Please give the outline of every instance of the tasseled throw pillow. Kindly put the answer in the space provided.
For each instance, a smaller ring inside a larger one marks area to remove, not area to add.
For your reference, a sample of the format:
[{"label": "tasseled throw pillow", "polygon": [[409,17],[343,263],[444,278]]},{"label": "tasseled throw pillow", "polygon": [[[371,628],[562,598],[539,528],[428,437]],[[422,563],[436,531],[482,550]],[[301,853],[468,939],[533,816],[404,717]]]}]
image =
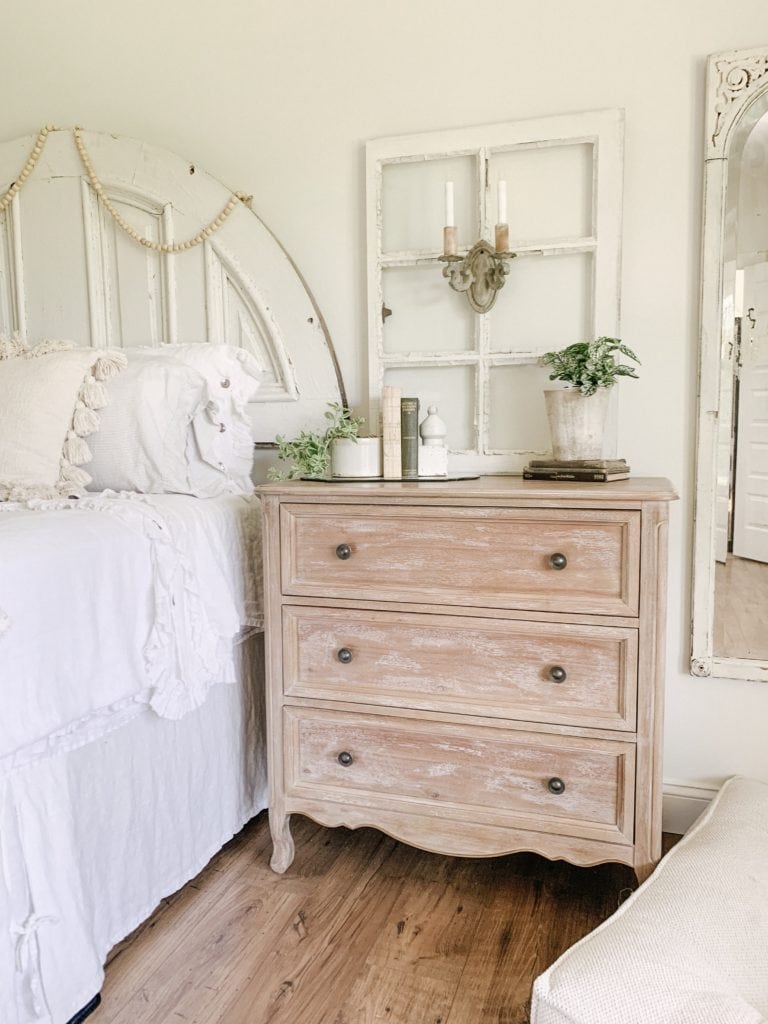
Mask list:
[{"label": "tasseled throw pillow", "polygon": [[107,404],[106,381],[126,365],[126,358],[121,351],[78,348],[71,341],[47,341],[29,349],[22,341],[0,339],[0,501],[21,500],[32,497],[80,496],[91,476],[82,468],[92,457],[85,438],[99,428],[98,410]]}]

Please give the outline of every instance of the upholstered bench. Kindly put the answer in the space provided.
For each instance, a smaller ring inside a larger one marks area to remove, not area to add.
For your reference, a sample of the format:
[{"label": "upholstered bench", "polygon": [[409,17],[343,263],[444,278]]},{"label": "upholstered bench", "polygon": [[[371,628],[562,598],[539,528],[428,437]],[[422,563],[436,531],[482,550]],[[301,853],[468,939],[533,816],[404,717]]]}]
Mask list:
[{"label": "upholstered bench", "polygon": [[531,1024],[764,1024],[768,1018],[768,783],[742,778],[730,779],[697,823],[661,862],[653,874],[608,920],[561,956],[533,985]]}]

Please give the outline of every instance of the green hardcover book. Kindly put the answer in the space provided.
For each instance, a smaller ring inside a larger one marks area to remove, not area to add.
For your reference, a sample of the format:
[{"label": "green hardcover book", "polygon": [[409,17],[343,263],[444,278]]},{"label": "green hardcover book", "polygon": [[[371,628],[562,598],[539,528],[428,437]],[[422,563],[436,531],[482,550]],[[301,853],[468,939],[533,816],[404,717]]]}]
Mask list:
[{"label": "green hardcover book", "polygon": [[401,399],[401,466],[403,478],[418,478],[418,445],[419,441],[418,428],[419,399],[406,397]]}]

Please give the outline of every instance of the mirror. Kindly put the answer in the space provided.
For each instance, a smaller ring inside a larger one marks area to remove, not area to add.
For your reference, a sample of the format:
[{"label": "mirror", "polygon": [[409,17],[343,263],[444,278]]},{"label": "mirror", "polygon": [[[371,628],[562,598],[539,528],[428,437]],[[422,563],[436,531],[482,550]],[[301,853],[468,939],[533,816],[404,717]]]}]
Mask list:
[{"label": "mirror", "polygon": [[708,65],[700,358],[691,672],[696,675],[768,681],[768,308],[768,47],[713,55]]}]

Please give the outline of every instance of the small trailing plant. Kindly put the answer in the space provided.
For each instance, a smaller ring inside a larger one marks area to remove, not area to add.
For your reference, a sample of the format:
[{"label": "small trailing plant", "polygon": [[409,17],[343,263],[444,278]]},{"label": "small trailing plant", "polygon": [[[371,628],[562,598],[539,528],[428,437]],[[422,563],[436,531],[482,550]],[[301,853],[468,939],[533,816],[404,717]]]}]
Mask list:
[{"label": "small trailing plant", "polygon": [[542,363],[553,367],[548,379],[564,381],[571,386],[579,389],[584,396],[594,395],[599,388],[610,388],[615,384],[618,377],[637,377],[634,367],[626,363],[616,362],[616,352],[640,364],[636,354],[618,339],[606,337],[598,337],[595,341],[575,343],[561,350],[546,353],[542,358]]},{"label": "small trailing plant", "polygon": [[288,440],[281,436],[276,437],[279,458],[289,464],[287,471],[272,467],[268,471],[269,480],[295,479],[300,476],[322,477],[328,474],[330,467],[331,442],[339,438],[347,438],[357,440],[359,430],[365,422],[364,418],[353,417],[348,409],[337,403],[328,403],[329,408],[324,415],[329,422],[324,433],[302,431],[296,439]]}]

